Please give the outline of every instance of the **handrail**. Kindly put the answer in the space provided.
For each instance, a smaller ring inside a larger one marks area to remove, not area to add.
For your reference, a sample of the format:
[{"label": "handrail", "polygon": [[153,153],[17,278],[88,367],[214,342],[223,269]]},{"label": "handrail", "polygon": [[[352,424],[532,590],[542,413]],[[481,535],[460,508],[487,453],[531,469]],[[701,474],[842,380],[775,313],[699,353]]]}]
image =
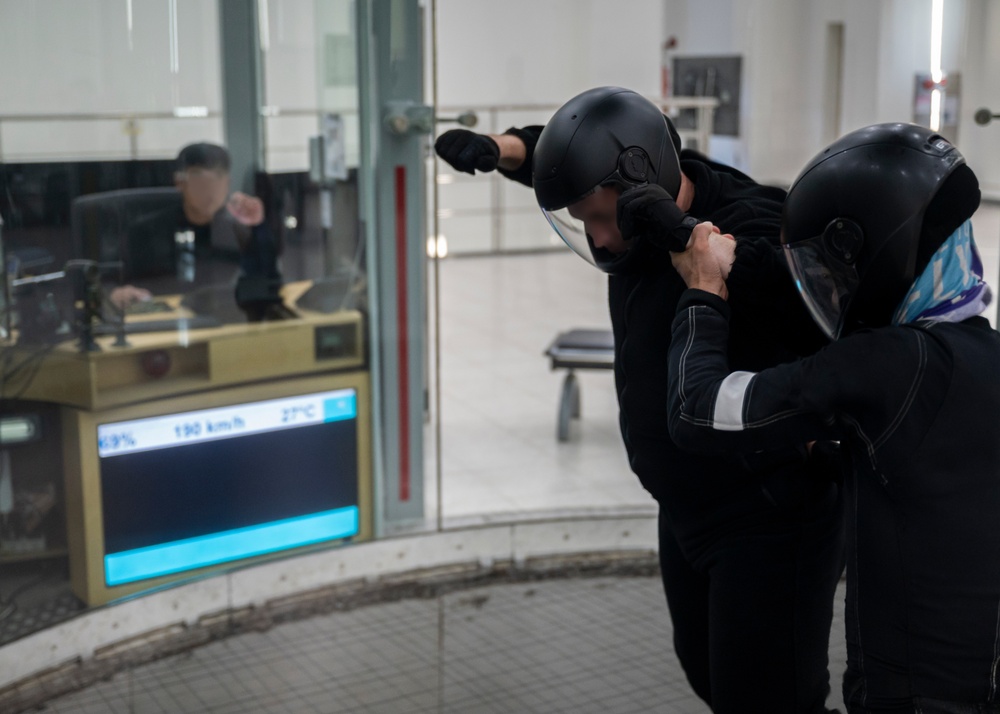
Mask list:
[{"label": "handrail", "polygon": [[[60,122],[80,122],[119,121],[124,124],[124,132],[129,138],[128,159],[140,159],[138,137],[141,132],[139,125],[141,121],[158,120],[222,119],[223,115],[221,111],[211,110],[201,106],[194,107],[179,107],[172,111],[135,112],[131,111],[111,112],[21,113],[0,114],[0,130],[5,123]],[[300,107],[284,108],[272,105],[265,105],[260,108],[260,115],[266,118],[316,116],[323,111],[319,108]],[[0,131],[0,163],[7,162],[2,142],[2,131]],[[355,114],[356,110],[346,109],[341,114]]]},{"label": "handrail", "polygon": [[[504,179],[494,172],[490,177],[489,206],[453,206],[439,205],[439,214],[443,217],[459,215],[489,214],[489,255],[513,251],[506,240],[505,219],[514,209],[507,208],[505,198],[506,185]],[[694,129],[678,129],[682,139],[694,140],[699,151],[707,152],[712,128],[715,110],[720,103],[716,97],[647,97],[665,113],[672,114],[684,109],[696,110],[696,125]],[[539,116],[539,123],[543,122],[542,115],[552,115],[561,105],[546,103],[512,103],[508,104],[457,104],[437,105],[437,115],[470,112],[486,115],[486,120],[474,130],[494,134],[504,131],[506,127],[499,124],[501,114],[518,113],[522,114],[535,113]],[[552,246],[539,244],[536,250],[548,250]],[[515,252],[523,252],[525,248],[517,248]]]},{"label": "handrail", "polygon": [[[131,111],[111,112],[25,113],[0,113],[0,122],[11,121],[86,121],[142,119],[169,119],[218,118],[223,116],[222,112],[201,107],[179,107],[173,111],[135,112]],[[265,117],[286,116],[306,116],[320,113],[323,109],[306,107],[284,108],[272,105],[264,105],[259,112]],[[205,109],[204,113],[191,114],[184,111],[191,109]],[[343,110],[345,114],[356,113],[356,110]]]},{"label": "handrail", "polygon": [[[223,116],[220,111],[199,107],[179,107],[172,111],[132,112],[50,113],[0,114],[0,128],[6,123],[19,123],[64,121],[68,122],[121,121],[129,141],[128,159],[140,159],[139,139],[141,132],[141,122],[155,120],[219,119]],[[504,114],[537,114],[540,122],[548,118],[560,105],[553,103],[509,103],[505,104],[447,104],[436,107],[436,115],[473,111],[478,115],[486,115],[479,130],[488,133],[498,133],[507,129],[499,124]],[[685,109],[696,110],[696,125],[694,129],[678,130],[683,139],[695,141],[698,150],[707,151],[714,113],[720,101],[713,97],[646,97],[666,113],[672,114]],[[441,211],[489,212],[489,253],[503,253],[511,249],[505,235],[505,216],[511,211],[505,204],[505,186],[501,177],[494,173],[490,180],[490,197],[488,206],[475,207],[441,206]],[[260,108],[261,115],[268,118],[314,116],[321,114],[323,109],[316,107],[283,107],[267,105]],[[0,163],[7,161],[2,143],[0,143]],[[344,108],[341,113],[347,115],[356,113],[355,109]],[[550,246],[538,246],[546,249]]]},{"label": "handrail", "polygon": [[[512,103],[510,104],[443,104],[438,106],[438,111],[459,111],[463,110],[482,111],[520,112],[527,111],[554,111],[559,108],[560,104],[546,103]],[[714,108],[719,105],[719,100],[714,97],[690,96],[665,97],[645,97],[661,108],[672,108],[679,109],[709,107]]]}]

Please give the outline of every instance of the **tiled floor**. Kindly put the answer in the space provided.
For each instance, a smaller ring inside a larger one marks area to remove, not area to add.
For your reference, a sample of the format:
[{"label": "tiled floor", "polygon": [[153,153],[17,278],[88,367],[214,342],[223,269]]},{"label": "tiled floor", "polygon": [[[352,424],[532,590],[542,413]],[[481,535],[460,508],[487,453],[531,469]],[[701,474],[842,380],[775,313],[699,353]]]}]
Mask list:
[{"label": "tiled floor", "polygon": [[[605,276],[570,253],[563,252],[495,258],[460,258],[442,262],[440,280],[443,510],[446,521],[484,515],[519,514],[557,509],[607,508],[650,505],[650,500],[630,472],[618,432],[616,400],[610,371],[581,371],[582,418],[573,425],[571,442],[561,443],[556,440],[557,407],[564,371],[552,372],[543,351],[558,332],[574,327],[609,328]],[[427,473],[429,514],[434,512],[434,460],[432,452]]]},{"label": "tiled floor", "polygon": [[[118,675],[87,690],[52,701],[46,711],[56,714],[175,714],[182,712],[289,714],[434,714],[597,714],[616,713],[707,714],[708,708],[693,695],[672,652],[670,625],[658,577],[553,580],[478,588],[425,600],[412,600],[339,612],[228,639]],[[834,691],[828,705],[840,707],[839,684],[844,665],[841,591],[831,641],[831,669]]]}]

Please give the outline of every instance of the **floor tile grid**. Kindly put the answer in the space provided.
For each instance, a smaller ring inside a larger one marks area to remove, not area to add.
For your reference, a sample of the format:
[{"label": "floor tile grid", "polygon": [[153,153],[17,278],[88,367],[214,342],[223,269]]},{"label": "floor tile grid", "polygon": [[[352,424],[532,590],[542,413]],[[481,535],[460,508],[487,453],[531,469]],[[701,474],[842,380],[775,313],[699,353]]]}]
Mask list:
[{"label": "floor tile grid", "polygon": [[[243,661],[236,660],[224,665],[211,658],[211,652],[205,653],[198,652],[194,656],[199,667],[210,675],[186,679],[182,677],[174,686],[189,687],[187,697],[179,696],[181,700],[195,703],[194,711],[226,712],[231,711],[284,711],[304,702],[308,695],[326,690],[327,673],[319,669],[306,673],[305,677],[288,676],[286,667],[276,667],[264,673],[248,653]],[[143,677],[148,679],[145,686],[154,687],[161,686],[161,681],[154,676],[143,673]],[[298,707],[307,711],[309,707]],[[138,671],[132,675],[139,676]],[[359,704],[352,700],[353,705]]]},{"label": "floor tile grid", "polygon": [[[471,657],[472,664],[487,664],[489,670],[479,673],[479,682],[495,680],[498,672],[518,682],[518,696],[525,700],[544,698],[546,693],[560,691],[559,700],[574,699],[574,693],[586,692],[579,703],[599,701],[603,694],[614,689],[603,685],[597,695],[586,691],[588,682],[594,678],[582,665],[581,656],[582,652],[597,651],[593,643],[579,637],[587,628],[576,628],[571,633],[563,634],[564,624],[551,623],[544,611],[556,609],[572,619],[574,610],[573,598],[564,594],[556,601],[546,602],[536,596],[531,596],[530,602],[513,601],[508,608],[502,602],[491,607],[490,618],[498,616],[501,626],[512,621],[511,617],[517,618],[518,625],[507,638],[501,639],[489,628],[480,631],[452,655],[456,658],[464,657],[464,648],[475,654],[487,646],[493,651],[489,656]],[[613,663],[602,662],[600,669],[603,676],[614,673]],[[543,642],[532,638],[531,633],[549,632]],[[470,698],[474,700],[481,697],[482,693],[473,693]],[[532,590],[524,592],[526,599]],[[546,628],[547,623],[556,626]]]},{"label": "floor tile grid", "polygon": [[[319,633],[328,652],[332,649],[335,654],[329,657],[327,680],[327,693],[335,697],[345,692],[359,702],[359,706],[372,706],[380,703],[408,703],[402,711],[410,711],[409,704],[420,704],[412,700],[417,693],[426,699],[428,674],[435,672],[427,663],[427,656],[434,653],[433,628],[428,626],[431,610],[426,601],[419,601],[419,616],[414,618],[413,607],[405,608],[412,612],[396,612],[390,621],[379,621],[378,617],[372,618],[366,623],[362,620],[355,626],[342,621],[334,633],[331,629]],[[306,656],[323,658],[324,653],[310,653]],[[391,680],[387,681],[387,673],[391,673]],[[425,645],[420,647],[422,635]]]},{"label": "floor tile grid", "polygon": [[[402,608],[396,602],[279,626],[264,633],[248,633],[126,674],[135,679],[126,687],[121,680],[104,683],[52,706],[54,712],[112,711],[149,712],[168,710],[213,712],[217,714],[240,711],[287,712],[476,712],[480,711],[599,712],[659,711],[704,714],[707,710],[692,697],[671,650],[669,622],[662,616],[662,593],[658,578],[624,578],[620,579],[572,580],[490,587],[417,602],[418,608]],[[350,653],[330,636],[334,631],[346,639],[357,636],[366,647],[389,649],[363,658],[370,675],[352,691],[340,678],[349,676]],[[276,679],[263,695],[244,680],[261,679],[260,665],[273,668]],[[288,677],[286,671],[309,672],[308,664],[326,656],[333,666],[311,668],[312,683]],[[394,641],[404,620],[410,623],[411,644],[423,638],[423,644],[400,649]],[[157,690],[194,685],[192,693],[175,692],[172,699],[146,696]],[[440,615],[444,617],[444,653],[437,653]],[[843,641],[842,615],[839,611],[832,642]],[[230,682],[230,686],[205,692],[204,683]],[[842,661],[834,658],[835,680],[839,683]],[[191,670],[204,670],[201,679],[191,679]],[[416,676],[397,677],[400,671],[414,672]],[[128,700],[134,707],[121,707]]]},{"label": "floor tile grid", "polygon": [[[244,700],[253,687],[258,675],[251,650],[241,647],[238,655],[233,653],[231,643],[240,642],[242,638],[234,638],[231,642],[227,640],[224,646],[214,648],[210,666],[206,666],[206,654],[204,650],[197,650],[152,664],[143,669],[141,678],[134,672],[125,673],[124,677],[133,689],[131,696],[137,711],[145,711],[153,706],[148,695],[155,690],[166,690],[174,696],[173,711],[215,711],[231,702]],[[294,699],[298,693],[292,689],[285,691],[281,698]],[[233,672],[240,675],[233,678]]]},{"label": "floor tile grid", "polygon": [[[445,518],[485,512],[508,513],[592,505],[625,506],[649,504],[648,497],[630,472],[618,432],[616,399],[610,371],[579,372],[583,416],[573,429],[573,443],[560,444],[555,439],[558,399],[565,371],[552,371],[543,350],[559,331],[575,327],[608,328],[606,277],[570,253],[445,261],[441,266],[442,344],[442,378],[443,502]],[[435,488],[426,490],[429,514],[436,514]],[[434,455],[429,448],[429,478],[434,475]]]},{"label": "floor tile grid", "polygon": [[[456,635],[478,619],[467,617],[468,605],[453,606],[454,601],[442,602],[441,610],[445,615],[445,644],[442,711],[493,711],[496,704],[483,704],[487,695],[504,702],[499,711],[569,711],[574,709],[552,709],[552,702],[572,705],[576,710],[585,711],[596,702],[605,705],[604,693],[616,691],[606,683],[589,692],[592,675],[578,672],[569,659],[584,649],[571,643],[565,651],[560,647],[527,668],[518,657],[519,644],[508,639],[501,648],[485,649],[479,640],[484,633],[493,639],[505,628],[523,633],[524,600],[534,604],[543,601],[522,588],[507,599],[492,597],[478,609],[471,610],[481,619],[490,621],[478,638]],[[225,641],[184,656],[136,670],[134,683],[136,711],[158,711],[174,706],[185,706],[193,702],[211,712],[238,711],[250,702],[263,711],[311,711],[308,707],[320,704],[319,711],[417,711],[426,704],[427,711],[437,711],[437,673],[430,672],[420,688],[405,693],[389,691],[386,680],[400,670],[397,654],[367,658],[382,694],[350,692],[330,685],[330,672],[319,671],[323,686],[304,687],[296,681],[294,690],[286,690],[282,701],[261,694],[247,698],[237,684],[213,697],[198,689],[220,677],[233,682],[261,678],[256,666],[261,662],[270,664],[275,655],[255,658],[252,654],[267,646],[281,653],[291,642],[284,636],[270,637],[282,626],[263,634],[252,633],[234,639],[245,643],[259,640],[258,646],[240,647],[242,663]],[[177,675],[184,680],[186,670],[205,669],[209,675],[196,680],[196,696],[150,699],[143,693],[154,688],[174,688]],[[471,676],[492,685],[464,693],[461,684],[468,681],[459,664],[472,661]],[[328,641],[329,630],[318,627],[314,636],[302,635],[296,641],[309,658],[315,637]],[[388,622],[376,616],[377,625],[360,619],[361,627],[385,636],[398,629],[393,625],[384,633],[378,628]],[[595,619],[596,612],[587,612],[585,607],[562,607],[567,614]],[[562,590],[548,606],[573,602],[572,590]],[[521,635],[532,649],[546,630],[536,624],[533,636]],[[565,581],[571,589],[584,588],[581,597],[592,597],[586,590],[587,581]],[[389,622],[396,623],[407,618],[387,607]],[[421,652],[410,652],[410,656],[427,663],[427,647]],[[391,641],[392,637],[367,637],[369,645]],[[119,694],[128,689],[110,682],[98,687],[113,688]],[[651,598],[658,603],[662,597],[654,580]],[[338,630],[349,631],[343,617],[338,617]],[[421,627],[435,641],[436,627]],[[602,676],[615,675],[615,670],[602,665]],[[577,637],[580,628],[569,628],[569,638]],[[603,610],[605,600],[603,596],[594,603]],[[426,612],[436,620],[436,605]],[[175,676],[167,677],[163,672],[172,667]],[[229,690],[232,698],[226,703],[221,701]],[[618,706],[622,695],[610,695]],[[506,708],[517,700],[522,708]],[[550,633],[541,639],[549,642],[555,638]],[[497,681],[496,671],[506,674]],[[663,692],[655,698],[663,702]],[[513,695],[504,688],[515,688]],[[630,591],[634,583],[623,586]]]},{"label": "floor tile grid", "polygon": [[[377,635],[364,637],[370,646],[379,650],[379,659],[366,659],[367,673],[361,680],[346,684],[364,708],[360,711],[418,711],[432,705],[437,708],[440,657],[437,651],[438,631],[438,602],[432,601],[420,601],[419,612],[412,611],[406,614],[395,612],[387,619],[368,620],[361,612],[358,621],[362,627],[369,627]],[[396,679],[394,687],[387,687],[386,682]],[[355,650],[348,649],[342,653],[349,657]]]}]

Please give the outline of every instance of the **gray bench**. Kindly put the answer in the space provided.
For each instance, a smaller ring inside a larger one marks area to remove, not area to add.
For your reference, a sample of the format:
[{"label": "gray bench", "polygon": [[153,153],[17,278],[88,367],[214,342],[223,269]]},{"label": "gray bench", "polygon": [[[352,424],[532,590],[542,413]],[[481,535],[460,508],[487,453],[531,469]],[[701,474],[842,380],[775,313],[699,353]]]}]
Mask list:
[{"label": "gray bench", "polygon": [[559,333],[544,353],[550,360],[551,370],[567,369],[568,373],[563,381],[558,407],[557,428],[557,440],[564,443],[569,440],[570,419],[580,417],[580,391],[575,369],[612,369],[614,364],[614,348],[612,331],[605,329],[581,329],[577,328]]}]

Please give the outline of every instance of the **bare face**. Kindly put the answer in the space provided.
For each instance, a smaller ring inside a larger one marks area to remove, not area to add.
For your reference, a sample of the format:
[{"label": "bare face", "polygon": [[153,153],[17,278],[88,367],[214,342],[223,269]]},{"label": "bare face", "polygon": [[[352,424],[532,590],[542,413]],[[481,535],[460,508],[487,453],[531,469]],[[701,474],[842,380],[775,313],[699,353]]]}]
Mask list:
[{"label": "bare face", "polygon": [[190,168],[177,175],[176,184],[183,197],[184,210],[190,220],[198,225],[210,222],[217,211],[226,203],[229,192],[229,173],[218,169]]},{"label": "bare face", "polygon": [[620,194],[617,189],[609,187],[600,187],[592,194],[580,201],[568,207],[569,214],[574,218],[583,222],[586,233],[595,247],[604,249],[616,255],[628,251],[628,244],[622,237],[617,222],[617,201]]}]

